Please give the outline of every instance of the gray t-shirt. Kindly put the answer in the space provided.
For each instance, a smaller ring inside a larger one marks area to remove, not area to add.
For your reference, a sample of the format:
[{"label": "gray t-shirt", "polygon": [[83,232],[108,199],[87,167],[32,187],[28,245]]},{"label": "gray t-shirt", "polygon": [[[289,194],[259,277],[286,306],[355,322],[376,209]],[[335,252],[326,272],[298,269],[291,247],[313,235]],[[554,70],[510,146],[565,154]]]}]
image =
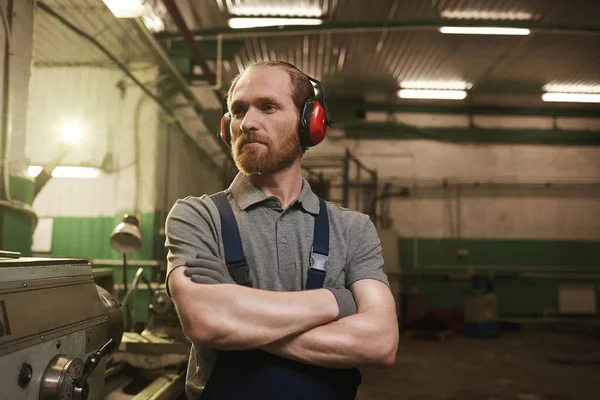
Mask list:
[{"label": "gray t-shirt", "polygon": [[[252,184],[246,176],[239,173],[226,192],[238,224],[245,256],[250,269],[250,279],[254,288],[277,291],[294,291],[303,290],[306,280],[314,232],[314,222],[320,206],[318,197],[313,193],[308,182],[304,178],[302,189],[296,200],[283,211],[279,199],[273,196],[268,197]],[[383,271],[383,258],[379,239],[374,225],[366,214],[340,207],[333,203],[327,202],[330,232],[330,243],[329,260],[324,287],[347,288],[353,283],[362,279],[375,279],[389,285],[386,275]],[[221,230],[220,218],[217,208],[209,197],[205,195],[201,197],[190,197],[177,201],[167,217],[166,226],[166,246],[168,250],[168,274],[175,268],[185,265],[187,259],[200,258],[207,254],[225,259]],[[197,399],[205,386],[216,357],[216,350],[194,346],[191,351],[186,382],[186,390],[190,398]]]}]

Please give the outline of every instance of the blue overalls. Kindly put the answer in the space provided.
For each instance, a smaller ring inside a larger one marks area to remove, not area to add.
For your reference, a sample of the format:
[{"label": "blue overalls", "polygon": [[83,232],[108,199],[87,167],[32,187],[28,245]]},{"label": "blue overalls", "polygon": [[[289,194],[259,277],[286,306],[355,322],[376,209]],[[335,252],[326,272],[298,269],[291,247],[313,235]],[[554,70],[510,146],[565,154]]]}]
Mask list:
[{"label": "blue overalls", "polygon": [[[347,400],[355,399],[361,380],[360,372],[356,368],[348,369],[334,369],[301,363],[271,354],[261,350],[246,350],[242,351],[220,351],[204,391],[200,400],[244,400],[248,399],[273,400]],[[249,276],[249,268],[246,263],[238,228],[232,209],[224,193],[220,192],[210,196],[219,209],[227,264],[232,277],[236,283],[251,287]],[[325,202],[320,198],[320,211],[315,221],[313,248],[311,255],[311,266],[309,270],[306,285],[306,290],[322,288],[326,273],[326,264],[329,252],[329,221]]]}]

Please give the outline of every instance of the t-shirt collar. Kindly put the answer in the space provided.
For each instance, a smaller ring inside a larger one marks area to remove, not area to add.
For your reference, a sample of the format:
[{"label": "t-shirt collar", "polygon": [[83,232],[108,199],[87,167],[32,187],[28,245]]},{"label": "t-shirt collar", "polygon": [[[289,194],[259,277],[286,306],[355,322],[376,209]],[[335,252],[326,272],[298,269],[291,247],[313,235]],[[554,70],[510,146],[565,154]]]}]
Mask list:
[{"label": "t-shirt collar", "polygon": [[[251,183],[247,176],[240,172],[236,176],[227,190],[231,193],[241,209],[245,210],[251,206],[268,200],[273,198],[267,196],[260,190]],[[302,178],[303,185],[301,191],[296,199],[292,204],[297,203],[306,211],[316,216],[319,212],[319,200],[315,193],[311,189],[310,185],[306,179]]]}]

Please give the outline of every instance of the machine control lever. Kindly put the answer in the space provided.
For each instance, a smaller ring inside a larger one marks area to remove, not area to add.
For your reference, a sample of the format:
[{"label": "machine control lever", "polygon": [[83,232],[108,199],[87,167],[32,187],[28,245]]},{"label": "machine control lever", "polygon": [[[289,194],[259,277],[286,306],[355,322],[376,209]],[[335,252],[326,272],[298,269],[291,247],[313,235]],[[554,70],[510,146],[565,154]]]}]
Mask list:
[{"label": "machine control lever", "polygon": [[83,367],[83,371],[81,377],[77,380],[76,384],[75,393],[75,399],[80,398],[78,399],[85,400],[87,397],[87,389],[86,384],[87,380],[92,373],[99,364],[102,358],[112,353],[116,345],[115,341],[111,338],[96,352],[90,355],[87,359]]}]

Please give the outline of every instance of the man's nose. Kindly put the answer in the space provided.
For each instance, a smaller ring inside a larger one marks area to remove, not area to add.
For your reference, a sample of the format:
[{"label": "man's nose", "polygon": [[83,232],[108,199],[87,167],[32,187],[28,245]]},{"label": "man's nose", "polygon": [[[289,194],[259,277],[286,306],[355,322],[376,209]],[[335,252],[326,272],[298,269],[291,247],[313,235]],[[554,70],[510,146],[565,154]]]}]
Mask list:
[{"label": "man's nose", "polygon": [[247,110],[241,122],[240,127],[241,131],[247,133],[257,130],[258,124],[259,112],[252,107]]}]

